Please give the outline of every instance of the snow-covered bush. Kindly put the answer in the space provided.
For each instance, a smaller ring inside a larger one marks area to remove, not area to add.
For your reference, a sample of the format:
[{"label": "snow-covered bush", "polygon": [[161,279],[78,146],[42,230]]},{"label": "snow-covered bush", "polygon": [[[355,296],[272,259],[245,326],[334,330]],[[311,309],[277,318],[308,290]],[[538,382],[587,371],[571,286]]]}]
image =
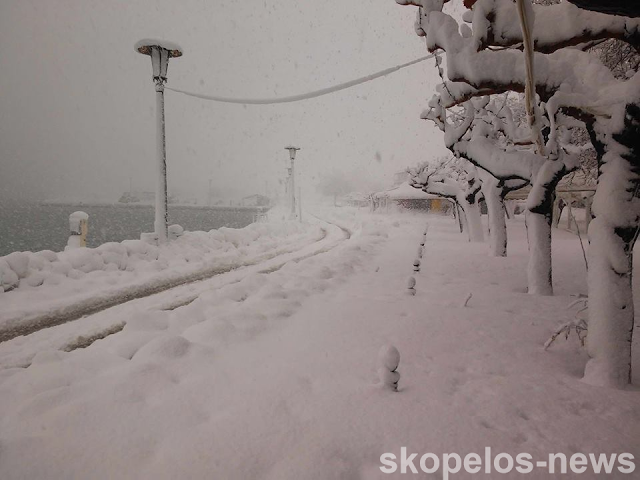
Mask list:
[{"label": "snow-covered bush", "polygon": [[[481,242],[484,238],[480,217],[479,199],[480,187],[474,167],[467,164],[468,171],[463,164],[455,159],[446,159],[435,165],[427,163],[415,169],[409,169],[410,183],[413,187],[421,189],[427,193],[450,199],[463,210],[466,219],[465,224],[467,228],[470,242]],[[426,236],[424,234],[420,245],[424,245]]]}]

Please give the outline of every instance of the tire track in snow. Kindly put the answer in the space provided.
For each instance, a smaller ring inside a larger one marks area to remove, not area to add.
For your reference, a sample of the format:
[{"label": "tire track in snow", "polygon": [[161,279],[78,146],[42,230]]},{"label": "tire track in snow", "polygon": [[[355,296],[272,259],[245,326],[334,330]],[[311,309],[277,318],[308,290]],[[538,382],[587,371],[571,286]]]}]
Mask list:
[{"label": "tire track in snow", "polygon": [[45,313],[38,313],[28,316],[19,318],[15,323],[9,322],[0,328],[0,344],[16,337],[28,335],[35,332],[83,318],[131,301],[151,296],[181,286],[198,282],[239,269],[256,265],[275,258],[300,251],[311,245],[323,242],[327,237],[327,230],[323,228],[321,237],[312,243],[293,249],[285,249],[261,255],[251,260],[242,263],[222,266],[201,270],[175,278],[162,280],[155,282],[151,281],[143,285],[127,287],[126,291],[118,291],[103,297],[60,307]]},{"label": "tire track in snow", "polygon": [[[188,294],[181,294],[160,306],[160,310],[173,310],[189,304],[196,300],[203,292],[212,289],[205,283],[215,277],[221,278],[224,274],[235,274],[234,278],[213,287],[220,288],[240,281],[263,264],[277,261],[274,265],[269,266],[255,272],[267,274],[277,271],[290,262],[299,262],[303,260],[329,251],[351,238],[352,233],[348,228],[311,215],[321,222],[327,224],[327,228],[322,228],[323,236],[317,240],[293,251],[284,252],[280,251],[276,255],[270,254],[266,259],[264,254],[258,261],[248,262],[239,266],[217,270],[202,278],[192,278],[182,282],[172,284],[163,288],[158,287],[142,292],[137,296],[131,295],[109,304],[96,305],[92,308],[80,309],[72,315],[46,319],[55,322],[35,325],[31,324],[22,329],[17,328],[11,331],[14,335],[6,336],[6,332],[0,331],[0,342],[5,342],[13,338],[25,335],[36,334],[52,327],[61,326],[82,318],[86,318],[116,307],[120,307],[135,301],[149,301],[150,297],[169,293],[173,290],[189,287],[201,282],[200,292],[193,293],[192,289]],[[120,331],[124,326],[119,323],[119,328],[115,329],[112,321],[98,327],[94,325],[87,327],[89,332],[77,332],[66,335],[66,340],[58,340],[55,349],[64,350],[77,348],[77,338],[85,339],[90,338],[96,340]],[[341,231],[341,238],[336,238],[327,230],[330,226]],[[28,367],[30,362],[11,363],[15,366]],[[83,341],[80,348],[85,348],[92,343]],[[243,270],[247,270],[245,275],[239,275]],[[53,348],[49,342],[45,348]],[[322,245],[318,248],[313,249],[314,245]],[[305,252],[300,255],[294,255],[300,252]],[[285,256],[285,260],[280,259]]]},{"label": "tire track in snow", "polygon": [[[343,232],[344,238],[339,242],[320,249],[305,255],[284,261],[268,268],[258,271],[259,274],[269,274],[278,271],[288,263],[293,262],[297,263],[308,258],[327,252],[331,250],[344,241],[349,240],[353,234],[349,229],[311,214],[308,214],[311,216],[322,222],[332,225],[338,228]],[[175,310],[178,308],[189,305],[198,298],[200,294],[196,295],[193,295],[188,298],[178,301],[168,305],[161,310]],[[241,280],[238,280],[230,283],[236,283]]]}]

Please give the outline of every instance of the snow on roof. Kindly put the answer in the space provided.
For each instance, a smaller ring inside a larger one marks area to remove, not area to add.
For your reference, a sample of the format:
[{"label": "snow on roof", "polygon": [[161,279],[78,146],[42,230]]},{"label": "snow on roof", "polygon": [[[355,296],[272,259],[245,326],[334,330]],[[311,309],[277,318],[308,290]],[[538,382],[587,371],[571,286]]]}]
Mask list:
[{"label": "snow on roof", "polygon": [[441,198],[436,195],[429,194],[413,187],[407,182],[404,182],[397,187],[383,192],[388,198],[393,199],[436,199]]},{"label": "snow on roof", "polygon": [[135,51],[141,53],[149,55],[150,53],[149,47],[156,46],[166,49],[170,51],[170,57],[177,57],[182,56],[183,50],[177,43],[164,40],[154,39],[147,39],[140,39],[134,46]]}]

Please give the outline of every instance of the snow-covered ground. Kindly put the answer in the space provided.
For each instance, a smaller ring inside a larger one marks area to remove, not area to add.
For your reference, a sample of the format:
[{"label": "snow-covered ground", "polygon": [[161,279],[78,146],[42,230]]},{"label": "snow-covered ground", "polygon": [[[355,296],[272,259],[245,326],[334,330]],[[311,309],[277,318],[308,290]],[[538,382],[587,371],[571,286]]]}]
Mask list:
[{"label": "snow-covered ground", "polygon": [[[547,352],[542,347],[557,325],[572,319],[576,310],[566,307],[586,290],[585,265],[576,235],[554,229],[554,297],[542,297],[525,294],[527,249],[523,222],[518,217],[509,224],[509,258],[489,258],[486,244],[468,243],[451,218],[408,214],[371,214],[344,208],[315,212],[318,216],[347,230],[352,236],[295,258],[223,274],[211,280],[122,305],[93,316],[0,344],[0,479],[72,478],[361,479],[385,478],[379,456],[387,452],[400,456],[401,446],[418,453],[484,453],[486,447],[513,455],[527,451],[536,460],[547,460],[549,453],[630,453],[640,458],[640,390],[618,391],[592,387],[580,381],[586,358],[574,334],[557,340]],[[398,393],[378,385],[378,351],[390,343],[400,351]],[[426,224],[428,228],[421,271],[414,274],[413,265]],[[521,478],[520,474],[471,475],[461,472],[448,478]],[[535,469],[524,478],[551,478],[546,469]],[[299,235],[312,235],[319,223],[300,226]],[[407,295],[407,279],[416,277],[416,296]],[[590,468],[580,478],[599,478]],[[444,478],[442,471],[420,478]],[[634,478],[616,473],[606,478]]]},{"label": "snow-covered ground", "polygon": [[85,312],[119,302],[123,298],[135,298],[192,280],[258,263],[273,257],[298,250],[307,244],[323,240],[328,234],[321,224],[303,225],[298,223],[273,221],[268,223],[255,223],[241,229],[222,228],[208,232],[186,232],[180,237],[166,245],[159,247],[140,240],[126,240],[120,243],[107,243],[95,248],[76,248],[57,253],[51,251],[33,252],[15,252],[0,259],[0,336],[11,336],[30,326],[55,324],[67,317],[79,316]]}]

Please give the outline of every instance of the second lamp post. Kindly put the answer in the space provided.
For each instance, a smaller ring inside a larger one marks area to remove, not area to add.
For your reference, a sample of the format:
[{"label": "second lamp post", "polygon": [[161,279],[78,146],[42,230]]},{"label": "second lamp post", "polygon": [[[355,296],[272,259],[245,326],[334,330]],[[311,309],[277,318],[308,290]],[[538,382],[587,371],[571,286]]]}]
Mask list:
[{"label": "second lamp post", "polygon": [[288,169],[290,184],[290,204],[291,208],[290,219],[295,220],[297,215],[296,214],[295,189],[295,175],[294,162],[296,153],[300,148],[293,146],[289,146],[284,149],[289,151],[290,157],[290,166]]}]

